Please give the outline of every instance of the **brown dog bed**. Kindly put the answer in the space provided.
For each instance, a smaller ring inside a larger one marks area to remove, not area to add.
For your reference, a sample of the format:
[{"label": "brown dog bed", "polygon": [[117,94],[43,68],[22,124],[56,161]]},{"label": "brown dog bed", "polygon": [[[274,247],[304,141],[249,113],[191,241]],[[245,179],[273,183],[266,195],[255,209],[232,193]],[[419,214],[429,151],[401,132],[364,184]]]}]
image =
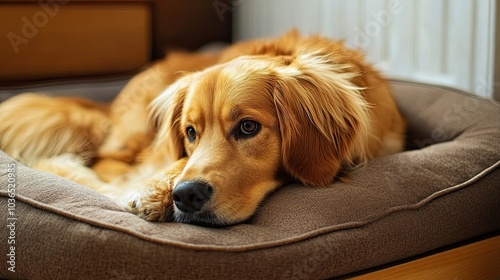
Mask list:
[{"label": "brown dog bed", "polygon": [[[350,182],[333,184],[330,188],[315,189],[296,184],[283,187],[267,198],[252,219],[241,224],[223,228],[206,228],[188,224],[148,222],[126,212],[110,200],[90,189],[61,178],[25,167],[0,152],[0,219],[11,226],[1,228],[2,237],[1,250],[4,259],[0,266],[0,277],[6,279],[168,279],[172,278],[195,279],[311,279],[336,277],[404,259],[455,243],[500,231],[500,107],[497,103],[450,89],[403,82],[393,82],[392,86],[399,106],[409,125],[406,151],[395,155],[372,160],[367,165],[352,172]],[[15,264],[15,273],[7,270]],[[16,244],[7,244],[12,238]],[[15,198],[8,197],[15,191]]]}]

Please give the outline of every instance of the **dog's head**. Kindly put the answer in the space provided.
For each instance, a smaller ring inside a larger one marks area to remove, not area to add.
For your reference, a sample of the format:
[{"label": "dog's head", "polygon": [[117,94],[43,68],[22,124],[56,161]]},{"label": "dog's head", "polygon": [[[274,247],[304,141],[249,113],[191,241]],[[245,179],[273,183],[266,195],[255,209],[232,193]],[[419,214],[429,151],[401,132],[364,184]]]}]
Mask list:
[{"label": "dog's head", "polygon": [[166,149],[174,160],[185,156],[189,158],[184,169],[176,179],[173,193],[175,208],[175,221],[215,225],[225,225],[240,222],[250,217],[267,194],[291,178],[311,186],[322,186],[330,184],[344,164],[352,163],[357,155],[362,155],[358,141],[366,136],[368,120],[367,105],[361,95],[360,89],[349,81],[356,75],[349,71],[349,66],[330,63],[324,57],[317,55],[294,56],[244,56],[201,72],[189,74],[174,83],[154,101],[153,107],[159,128],[155,145],[156,149]]}]

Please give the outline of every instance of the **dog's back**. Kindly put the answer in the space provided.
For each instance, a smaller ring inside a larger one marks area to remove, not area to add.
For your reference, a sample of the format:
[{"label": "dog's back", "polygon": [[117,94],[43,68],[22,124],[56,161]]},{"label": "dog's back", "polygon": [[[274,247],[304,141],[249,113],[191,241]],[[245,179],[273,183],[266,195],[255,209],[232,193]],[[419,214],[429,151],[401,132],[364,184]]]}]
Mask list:
[{"label": "dog's back", "polygon": [[65,153],[71,153],[81,155],[83,159],[90,159],[95,157],[98,148],[103,142],[111,124],[109,117],[109,106],[90,101],[82,98],[70,97],[53,97],[36,94],[23,94],[14,97],[0,104],[0,149],[15,159],[29,166],[35,166],[38,161],[56,156]]}]

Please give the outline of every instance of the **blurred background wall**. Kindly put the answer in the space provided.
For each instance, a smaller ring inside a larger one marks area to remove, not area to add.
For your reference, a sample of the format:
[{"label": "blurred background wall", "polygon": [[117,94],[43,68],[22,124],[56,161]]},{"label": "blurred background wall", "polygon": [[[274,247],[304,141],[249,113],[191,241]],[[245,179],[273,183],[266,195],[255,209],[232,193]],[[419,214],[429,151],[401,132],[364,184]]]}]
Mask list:
[{"label": "blurred background wall", "polygon": [[495,65],[495,57],[499,44],[495,48],[496,16],[497,4],[495,0],[462,0],[458,1],[444,0],[323,0],[313,1],[291,0],[238,0],[233,2],[235,12],[233,16],[233,38],[238,40],[279,35],[296,26],[304,34],[318,33],[334,39],[344,40],[348,46],[361,49],[367,53],[367,58],[389,77],[449,86],[475,92],[479,95],[492,98],[495,94],[500,101],[499,85],[500,81],[500,58]]}]

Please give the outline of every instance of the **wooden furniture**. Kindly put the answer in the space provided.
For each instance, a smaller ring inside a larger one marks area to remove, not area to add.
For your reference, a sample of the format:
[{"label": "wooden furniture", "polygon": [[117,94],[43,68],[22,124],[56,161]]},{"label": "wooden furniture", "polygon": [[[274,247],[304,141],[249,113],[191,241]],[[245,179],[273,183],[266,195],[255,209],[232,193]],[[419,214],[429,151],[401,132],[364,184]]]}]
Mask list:
[{"label": "wooden furniture", "polygon": [[399,279],[497,279],[500,275],[500,265],[497,264],[500,259],[500,236],[489,237],[489,238],[468,244],[433,254],[400,264],[381,269],[351,278],[354,280]]},{"label": "wooden furniture", "polygon": [[143,2],[106,3],[97,2],[91,4],[77,1],[64,4],[60,4],[56,1],[49,1],[47,5],[29,2],[19,3],[1,3],[0,14],[2,21],[0,28],[0,34],[7,34],[8,40],[0,41],[0,51],[2,55],[0,73],[0,80],[4,82],[13,82],[82,76],[98,75],[133,71],[145,65],[151,58],[151,11],[149,3]]},{"label": "wooden furniture", "polygon": [[130,1],[99,1],[91,0],[59,1],[10,1],[0,0],[0,33],[5,40],[0,40],[0,86],[22,84],[56,79],[132,73],[148,64],[151,60],[161,58],[167,48],[181,48],[194,49],[208,42],[215,41],[229,41],[231,37],[231,21],[229,16],[222,22],[209,1],[196,0],[180,1],[154,1],[150,0]]}]

